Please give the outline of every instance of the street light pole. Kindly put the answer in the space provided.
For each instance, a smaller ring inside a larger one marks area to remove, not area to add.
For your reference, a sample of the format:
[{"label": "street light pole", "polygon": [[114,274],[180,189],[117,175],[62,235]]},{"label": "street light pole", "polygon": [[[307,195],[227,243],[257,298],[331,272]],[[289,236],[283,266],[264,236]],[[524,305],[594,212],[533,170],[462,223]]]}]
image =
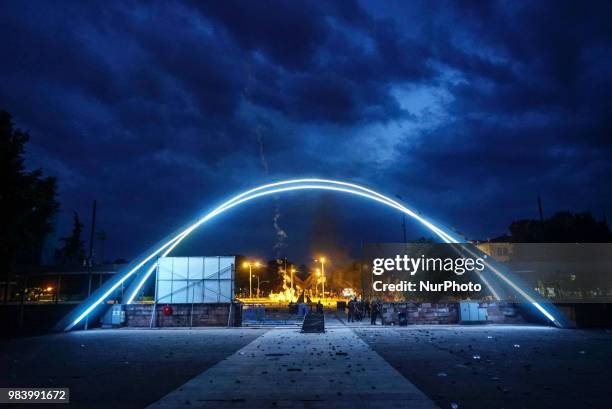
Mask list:
[{"label": "street light pole", "polygon": [[326,279],[324,267],[325,258],[321,257],[320,259],[321,263],[321,267],[322,283],[322,295],[324,299],[325,297],[325,281]]},{"label": "street light pole", "polygon": [[317,269],[318,273],[318,276],[320,276],[322,288],[322,296],[324,299],[325,295],[325,272],[324,268],[325,258],[321,257],[318,259],[313,260],[316,262],[320,262],[321,264],[321,270]]},{"label": "street light pole", "polygon": [[251,263],[248,264],[249,268],[249,298],[252,299],[252,267]]},{"label": "street light pole", "polygon": [[315,261],[320,261],[321,263],[321,291],[323,294],[323,298],[325,298],[325,257],[319,257],[319,260],[315,259]]},{"label": "street light pole", "polygon": [[296,295],[294,283],[294,275],[296,271],[296,270],[292,265],[291,272],[291,293],[292,301],[296,296]]},{"label": "street light pole", "polygon": [[252,299],[252,275],[253,277],[252,270],[252,266],[256,267],[256,268],[260,266],[260,263],[257,261],[253,263],[252,261],[246,261],[243,263],[243,267],[246,268],[248,267],[249,271],[249,298]]}]

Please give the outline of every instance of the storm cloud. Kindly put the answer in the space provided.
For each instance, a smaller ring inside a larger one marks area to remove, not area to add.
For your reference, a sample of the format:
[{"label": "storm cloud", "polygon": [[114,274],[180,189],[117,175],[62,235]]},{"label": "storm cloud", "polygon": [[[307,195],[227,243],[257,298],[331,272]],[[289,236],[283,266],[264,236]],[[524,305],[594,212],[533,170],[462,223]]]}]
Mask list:
[{"label": "storm cloud", "polygon": [[[28,163],[58,177],[62,207],[58,220],[58,233],[66,232],[70,213],[77,209],[86,219],[92,199],[99,200],[100,226],[109,235],[108,255],[131,257],[199,212],[239,189],[285,177],[312,175],[360,181],[391,195],[399,194],[410,204],[474,239],[502,234],[513,218],[536,216],[536,196],[544,198],[545,210],[591,210],[597,218],[612,210],[611,118],[612,6],[607,2],[306,2],[115,2],[12,2],[0,4],[0,79],[0,107],[11,112],[18,127],[31,132]],[[214,251],[232,251],[232,243],[258,242],[249,250],[271,254],[274,242],[273,209],[268,202],[262,220],[245,220],[239,236],[214,225],[221,243]],[[345,238],[353,246],[361,240],[400,240],[399,233],[366,235],[364,231],[399,228],[388,217],[376,228],[357,205],[346,214]],[[298,219],[317,204],[295,199],[279,220],[289,237],[289,252],[303,250],[310,227]],[[263,142],[269,170],[261,166],[259,139]]]}]

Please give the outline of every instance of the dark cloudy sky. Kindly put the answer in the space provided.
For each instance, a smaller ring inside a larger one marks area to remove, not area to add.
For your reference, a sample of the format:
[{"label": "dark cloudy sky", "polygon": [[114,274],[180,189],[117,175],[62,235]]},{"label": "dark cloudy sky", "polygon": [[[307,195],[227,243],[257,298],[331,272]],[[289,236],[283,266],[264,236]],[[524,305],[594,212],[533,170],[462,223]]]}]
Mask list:
[{"label": "dark cloudy sky", "polygon": [[[476,239],[504,233],[511,219],[537,216],[536,197],[541,195],[547,215],[556,210],[591,210],[597,218],[612,213],[612,105],[612,7],[610,2],[429,2],[295,2],[101,2],[0,2],[0,108],[10,110],[18,127],[29,131],[28,164],[58,177],[61,211],[58,217],[58,234],[65,234],[74,209],[88,222],[92,199],[99,202],[99,227],[107,232],[106,257],[131,257],[229,195],[262,182],[297,176],[318,176],[358,181],[391,195],[398,195],[425,214]],[[269,256],[277,239],[272,217],[279,211],[278,225],[287,233],[284,252],[299,258],[323,239],[354,248],[361,241],[401,241],[401,217],[374,204],[310,192],[262,200],[215,223],[191,242],[192,252],[208,254],[241,252]],[[423,234],[409,225],[409,237]]]}]

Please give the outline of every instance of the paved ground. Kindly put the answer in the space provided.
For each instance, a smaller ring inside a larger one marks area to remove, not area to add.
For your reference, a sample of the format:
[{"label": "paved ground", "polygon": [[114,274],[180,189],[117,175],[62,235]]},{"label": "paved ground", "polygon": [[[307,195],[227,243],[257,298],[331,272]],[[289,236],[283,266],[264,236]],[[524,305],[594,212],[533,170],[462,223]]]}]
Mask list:
[{"label": "paved ground", "polygon": [[[62,408],[141,408],[159,399],[169,392],[238,350],[266,331],[258,329],[138,330],[110,330],[77,331],[70,333],[0,341],[0,387],[26,386],[33,387],[67,387],[71,389],[71,405],[50,405]],[[28,405],[14,405],[23,409]],[[37,408],[50,406],[36,404]]]},{"label": "paved ground", "polygon": [[587,408],[607,409],[612,408],[612,333],[606,331],[562,330],[546,327],[486,326],[444,326],[376,328],[354,326],[354,331],[389,363],[431,398],[442,408],[450,408],[453,401],[461,408],[531,408],[540,409]]},{"label": "paved ground", "polygon": [[340,327],[330,329],[324,334],[301,334],[298,329],[272,329],[228,359],[201,374],[147,409],[198,408],[341,408],[391,408],[436,409],[435,404],[373,351],[348,328]]},{"label": "paved ground", "polygon": [[430,407],[451,408],[453,403],[460,409],[510,408],[611,408],[612,372],[612,333],[603,331],[560,330],[546,327],[458,326],[371,327],[364,322],[346,326],[340,321],[328,319],[328,332],[324,334],[299,334],[295,328],[166,330],[101,330],[0,341],[0,386],[67,386],[71,388],[72,408],[142,408],[155,403],[154,407],[310,407]]}]

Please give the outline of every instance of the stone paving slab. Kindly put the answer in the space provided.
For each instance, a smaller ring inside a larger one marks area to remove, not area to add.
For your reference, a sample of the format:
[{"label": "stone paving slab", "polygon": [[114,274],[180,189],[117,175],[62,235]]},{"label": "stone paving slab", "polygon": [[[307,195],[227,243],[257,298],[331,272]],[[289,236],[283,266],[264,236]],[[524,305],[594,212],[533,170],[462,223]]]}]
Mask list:
[{"label": "stone paving slab", "polygon": [[385,361],[348,328],[333,328],[322,334],[304,334],[295,329],[272,329],[237,352],[189,381],[147,408],[154,409],[177,408],[314,408],[396,408],[433,409],[437,407],[430,399]]},{"label": "stone paving slab", "polygon": [[450,408],[453,402],[461,409],[574,409],[578,408],[607,409],[612,408],[610,389],[612,382],[612,332],[601,330],[572,330],[549,327],[507,325],[441,326],[428,326],[353,328],[355,332],[382,357],[432,399],[442,408]]},{"label": "stone paving slab", "polygon": [[116,329],[81,331],[7,340],[0,340],[0,387],[70,387],[70,405],[40,405],[14,404],[14,408],[21,409],[33,406],[38,408],[57,407],[85,409],[140,409],[156,401],[186,382],[242,348],[266,331],[258,329],[226,328],[200,328],[199,329]]}]

